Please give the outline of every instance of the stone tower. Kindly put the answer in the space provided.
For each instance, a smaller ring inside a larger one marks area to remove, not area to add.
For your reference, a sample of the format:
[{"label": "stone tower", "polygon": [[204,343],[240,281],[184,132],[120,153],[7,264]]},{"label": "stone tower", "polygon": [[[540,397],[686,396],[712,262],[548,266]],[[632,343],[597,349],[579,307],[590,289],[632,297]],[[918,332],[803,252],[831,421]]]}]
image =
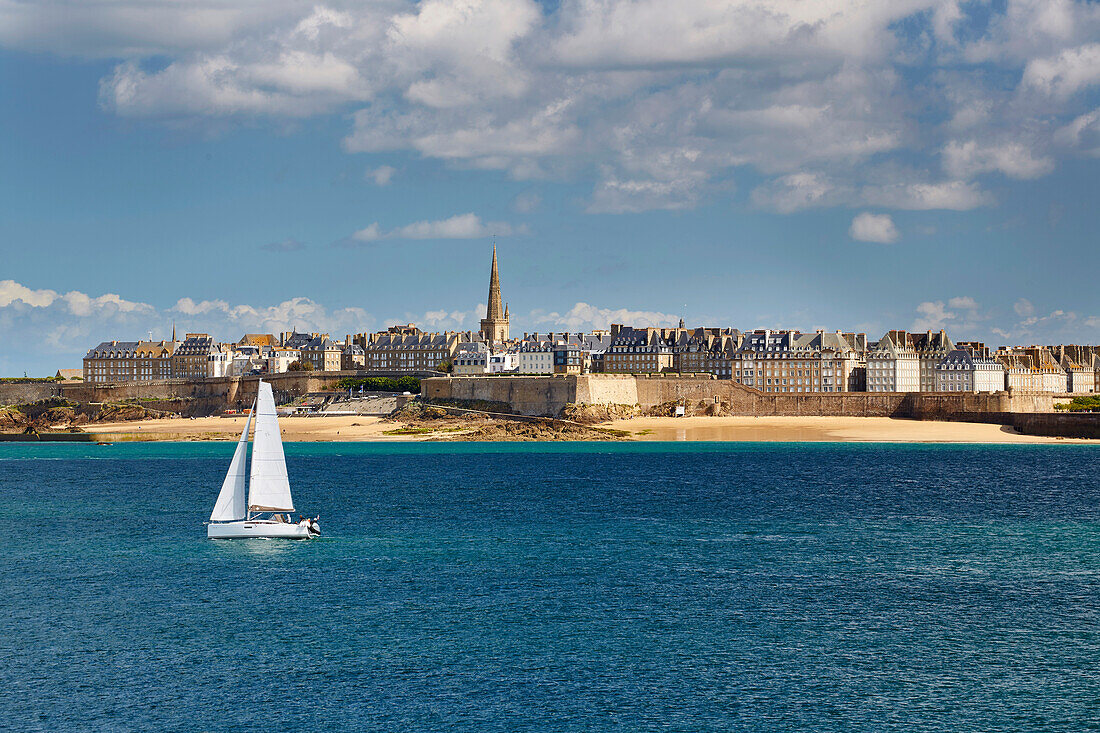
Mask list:
[{"label": "stone tower", "polygon": [[502,307],[496,252],[496,248],[494,243],[486,317],[482,319],[480,332],[488,342],[495,342],[508,341],[510,332],[509,325],[509,314],[506,306]]}]

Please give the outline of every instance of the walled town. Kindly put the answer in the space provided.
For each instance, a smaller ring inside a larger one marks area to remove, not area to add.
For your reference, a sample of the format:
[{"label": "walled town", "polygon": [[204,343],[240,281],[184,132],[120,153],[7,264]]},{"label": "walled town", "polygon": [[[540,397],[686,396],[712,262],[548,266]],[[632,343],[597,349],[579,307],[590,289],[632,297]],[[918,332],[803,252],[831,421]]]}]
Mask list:
[{"label": "walled town", "polygon": [[987,346],[975,341],[954,341],[944,330],[915,333],[891,329],[875,341],[863,333],[818,330],[813,332],[761,329],[746,332],[733,327],[687,327],[682,320],[675,328],[640,327],[622,323],[587,333],[511,333],[508,307],[502,300],[496,253],[494,246],[486,314],[478,331],[425,333],[414,324],[396,325],[377,333],[349,334],[340,339],[325,333],[244,334],[237,342],[219,342],[207,333],[191,333],[161,341],[105,341],[88,350],[79,376],[89,385],[270,375],[299,371],[377,376],[449,377],[608,374],[637,375],[707,375],[765,393],[1031,393],[1087,395],[1100,391],[1100,346],[1070,345]]}]

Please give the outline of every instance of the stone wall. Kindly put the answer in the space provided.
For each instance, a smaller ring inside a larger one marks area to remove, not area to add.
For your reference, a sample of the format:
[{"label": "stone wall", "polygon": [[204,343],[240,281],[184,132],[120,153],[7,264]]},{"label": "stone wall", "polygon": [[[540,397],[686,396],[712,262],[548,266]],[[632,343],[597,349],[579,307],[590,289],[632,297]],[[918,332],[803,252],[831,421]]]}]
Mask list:
[{"label": "stone wall", "polygon": [[0,383],[0,406],[7,405],[28,403],[52,397],[60,396],[61,383],[40,383]]},{"label": "stone wall", "polygon": [[636,406],[643,410],[679,402],[693,406],[717,404],[720,414],[782,416],[866,416],[945,420],[966,420],[970,415],[990,414],[1049,412],[1053,411],[1053,396],[1048,394],[880,393],[794,394],[784,393],[765,393],[730,381],[697,376],[580,375],[576,376],[527,376],[523,377],[479,376],[426,379],[422,381],[422,392],[427,398],[502,403],[519,414],[557,416],[568,403]]},{"label": "stone wall", "polygon": [[[129,399],[160,401],[168,403],[188,403],[189,407],[182,410],[186,415],[211,414],[229,408],[249,407],[255,398],[260,376],[245,376],[188,380],[171,380],[99,385],[76,383],[65,384],[61,389],[61,396],[75,401],[90,403],[123,401]],[[309,372],[291,372],[286,374],[268,375],[262,378],[271,384],[278,405],[288,402],[304,394],[330,390],[335,383],[345,376],[354,376],[356,372],[329,372],[321,374]],[[0,387],[20,387],[44,385],[0,385]],[[57,387],[53,387],[48,396],[57,396]]]},{"label": "stone wall", "polygon": [[1081,438],[1100,438],[1100,413],[1058,413],[1014,414],[1010,416],[1013,427],[1020,433],[1034,435]]}]

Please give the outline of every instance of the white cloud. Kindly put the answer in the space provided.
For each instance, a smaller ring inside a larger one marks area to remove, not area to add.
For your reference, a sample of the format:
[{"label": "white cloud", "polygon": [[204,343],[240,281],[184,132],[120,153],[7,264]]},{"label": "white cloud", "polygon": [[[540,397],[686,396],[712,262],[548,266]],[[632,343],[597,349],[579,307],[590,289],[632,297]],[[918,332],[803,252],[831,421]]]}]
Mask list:
[{"label": "white cloud", "polygon": [[1015,312],[1022,317],[1028,317],[1034,314],[1034,307],[1032,303],[1024,297],[1015,302],[1013,307]]},{"label": "white cloud", "polygon": [[952,333],[964,336],[973,334],[981,323],[988,320],[989,315],[982,311],[979,303],[971,296],[956,296],[946,301],[928,301],[920,303],[916,308],[917,316],[910,329],[915,332],[944,329]]},{"label": "white cloud", "polygon": [[876,215],[869,212],[862,212],[854,217],[849,228],[849,234],[851,238],[859,241],[883,243],[892,243],[897,241],[900,235],[891,216],[887,214]]},{"label": "white cloud", "polygon": [[965,179],[987,172],[1000,172],[1013,178],[1024,179],[1034,178],[1050,173],[1054,167],[1054,161],[1047,157],[1037,157],[1026,147],[1019,143],[995,144],[981,144],[974,140],[964,142],[950,141],[943,150],[944,166],[948,174],[956,178]]},{"label": "white cloud", "polygon": [[934,210],[938,209],[964,211],[992,204],[994,200],[990,194],[980,189],[977,184],[960,181],[948,181],[937,183],[925,183],[921,182],[878,185],[869,185],[862,190],[860,197],[864,203],[877,206],[911,210]]},{"label": "white cloud", "polygon": [[1064,99],[1085,88],[1100,83],[1100,44],[1093,43],[1064,50],[1055,57],[1033,59],[1027,65],[1023,73],[1022,84],[1048,95]]},{"label": "white cloud", "polygon": [[93,296],[79,291],[59,292],[49,289],[33,289],[12,280],[0,281],[0,339],[20,346],[18,353],[0,353],[0,368],[49,372],[61,367],[76,367],[88,349],[105,340],[139,340],[148,338],[151,331],[153,339],[168,339],[174,325],[180,334],[189,331],[208,332],[220,339],[236,341],[243,332],[276,332],[296,327],[300,330],[329,332],[339,337],[373,328],[377,321],[363,309],[356,307],[330,309],[308,298],[296,297],[271,305],[232,304],[223,300],[198,300],[182,297],[171,307],[161,309],[147,303],[131,301],[111,293]]},{"label": "white cloud", "polygon": [[383,165],[376,168],[370,169],[366,172],[366,178],[374,182],[375,185],[383,187],[388,185],[398,170],[390,165]]},{"label": "white cloud", "polygon": [[414,324],[424,331],[433,332],[468,330],[477,330],[486,310],[486,304],[480,303],[473,306],[467,310],[442,308],[436,309],[431,309],[421,313],[407,312],[400,316],[385,318],[380,321],[381,326],[400,325],[408,323]]},{"label": "white cloud", "polygon": [[533,311],[529,317],[529,321],[537,325],[548,325],[555,330],[565,330],[571,332],[596,329],[608,329],[612,323],[616,323],[640,327],[659,326],[668,327],[675,326],[679,320],[679,316],[654,311],[638,311],[621,308],[614,309],[597,307],[583,302],[578,302],[565,313],[553,312]]},{"label": "white cloud", "polygon": [[384,233],[377,222],[356,232],[351,238],[361,242],[370,242],[385,239],[473,239],[496,235],[507,236],[521,231],[504,222],[482,222],[478,216],[472,213],[466,213],[435,221],[422,221],[409,224]]},{"label": "white cloud", "polygon": [[1056,131],[1055,140],[1060,144],[1072,148],[1078,149],[1085,154],[1096,157],[1100,157],[1100,107],[1077,117],[1072,122]]},{"label": "white cloud", "polygon": [[[179,119],[272,117],[278,120],[347,111],[353,123],[343,143],[348,152],[401,151],[463,167],[504,171],[514,179],[592,180],[591,212],[622,212],[689,208],[733,191],[747,168],[763,179],[751,196],[755,204],[782,212],[827,206],[967,210],[993,202],[971,179],[993,171],[1022,180],[1048,174],[1064,157],[1100,152],[1100,135],[1084,105],[1100,78],[1100,5],[1070,0],[1010,0],[1004,6],[943,0],[879,2],[764,0],[571,0],[543,5],[532,0],[389,0],[304,5],[286,0],[206,0],[201,3],[152,3],[147,0],[46,0],[33,4],[0,1],[0,45],[119,60],[100,83],[101,106],[121,116]],[[367,174],[379,186],[393,178],[384,165]],[[939,164],[948,175],[942,182],[928,176]]]}]

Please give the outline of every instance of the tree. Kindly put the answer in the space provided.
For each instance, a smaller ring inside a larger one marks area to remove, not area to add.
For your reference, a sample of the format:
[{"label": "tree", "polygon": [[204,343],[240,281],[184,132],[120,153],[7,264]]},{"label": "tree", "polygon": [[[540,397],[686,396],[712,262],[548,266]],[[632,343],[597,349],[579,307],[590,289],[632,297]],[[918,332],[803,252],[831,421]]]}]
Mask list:
[{"label": "tree", "polygon": [[298,360],[297,361],[290,363],[287,368],[287,372],[306,372],[313,371],[314,368],[311,362]]}]

